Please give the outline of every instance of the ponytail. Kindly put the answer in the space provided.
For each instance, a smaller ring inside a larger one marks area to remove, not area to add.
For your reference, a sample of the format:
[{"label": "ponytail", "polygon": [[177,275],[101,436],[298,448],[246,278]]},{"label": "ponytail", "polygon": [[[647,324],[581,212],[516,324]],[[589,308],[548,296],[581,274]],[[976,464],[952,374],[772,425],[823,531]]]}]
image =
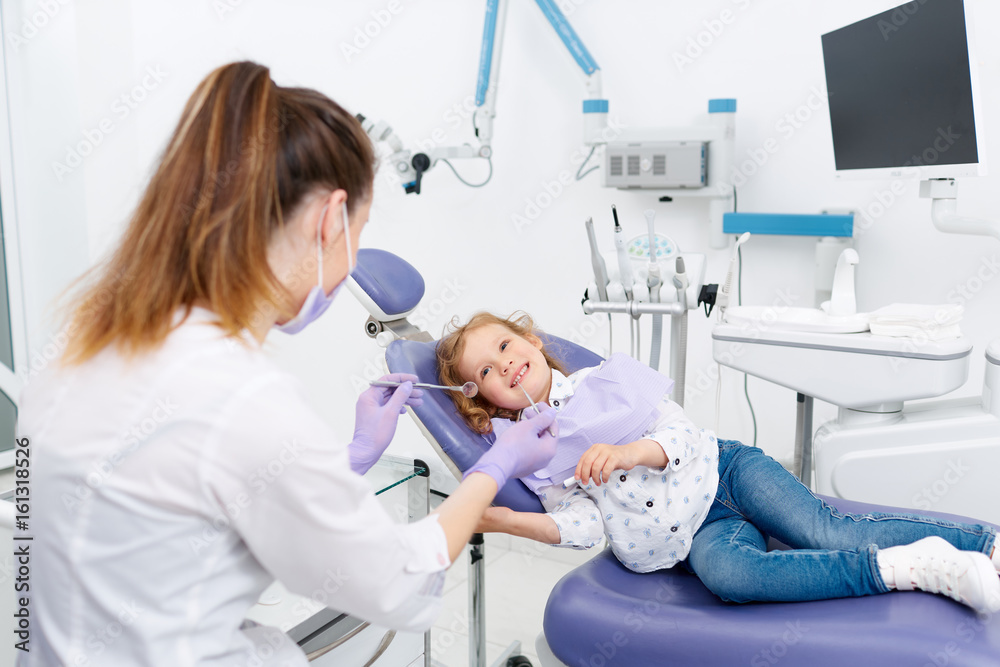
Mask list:
[{"label": "ponytail", "polygon": [[260,322],[267,307],[289,317],[286,291],[267,263],[270,240],[315,189],[345,189],[351,210],[371,197],[375,165],[374,148],[358,121],[338,104],[315,90],[276,86],[266,67],[248,61],[221,66],[207,76],[188,99],[180,120],[116,250],[105,263],[88,271],[73,284],[90,281],[75,299],[67,321],[69,340],[63,363],[83,363],[111,343],[128,356],[159,346],[175,325],[174,314],[183,306],[185,318],[196,303],[215,312],[222,330],[231,335]]}]

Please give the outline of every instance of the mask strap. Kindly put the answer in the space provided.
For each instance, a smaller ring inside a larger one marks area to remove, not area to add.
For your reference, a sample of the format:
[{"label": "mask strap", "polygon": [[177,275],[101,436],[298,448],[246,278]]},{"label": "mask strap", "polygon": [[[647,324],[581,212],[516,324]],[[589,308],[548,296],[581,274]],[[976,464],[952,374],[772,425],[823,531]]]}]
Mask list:
[{"label": "mask strap", "polygon": [[343,221],[345,238],[348,256],[348,276],[353,272],[354,266],[353,255],[349,229],[349,222],[348,209],[345,201],[342,206]]},{"label": "mask strap", "polygon": [[328,205],[325,205],[322,210],[318,226],[317,227],[317,253],[318,275],[318,284],[321,290],[323,290],[323,265],[322,256],[321,231]]}]

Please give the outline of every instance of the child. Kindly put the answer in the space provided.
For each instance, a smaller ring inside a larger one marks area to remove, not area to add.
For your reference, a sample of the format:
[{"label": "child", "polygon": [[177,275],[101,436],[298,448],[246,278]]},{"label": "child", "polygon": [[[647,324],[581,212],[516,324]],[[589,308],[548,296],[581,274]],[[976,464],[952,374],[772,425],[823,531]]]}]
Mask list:
[{"label": "child", "polygon": [[[521,312],[506,319],[480,312],[438,342],[437,353],[441,384],[455,385],[474,380],[480,390],[474,399],[451,393],[461,416],[477,433],[499,433],[519,418],[531,399],[557,409],[560,438],[557,453],[549,466],[521,480],[538,495],[547,513],[523,513],[500,507],[489,508],[478,527],[481,532],[504,532],[564,546],[589,549],[604,534],[617,558],[631,571],[648,572],[682,563],[724,601],[804,601],[917,589],[944,594],[981,612],[1000,611],[1000,554],[994,550],[995,530],[990,526],[957,523],[910,514],[845,514],[825,504],[761,449],[717,438],[709,431],[695,427],[668,395],[673,382],[626,355],[613,355],[600,365],[567,375],[536,334],[531,318]],[[767,535],[790,545],[791,550],[767,552]]]}]

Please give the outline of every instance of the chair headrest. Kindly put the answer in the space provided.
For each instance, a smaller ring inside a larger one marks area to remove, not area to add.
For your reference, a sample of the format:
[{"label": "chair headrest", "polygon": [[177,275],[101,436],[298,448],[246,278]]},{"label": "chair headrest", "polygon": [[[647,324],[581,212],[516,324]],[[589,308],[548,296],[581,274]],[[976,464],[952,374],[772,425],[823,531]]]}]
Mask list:
[{"label": "chair headrest", "polygon": [[411,265],[401,258],[387,251],[374,248],[360,248],[357,257],[357,265],[347,281],[348,288],[352,293],[373,316],[382,321],[405,317],[417,306],[424,294],[425,285],[421,274]]}]

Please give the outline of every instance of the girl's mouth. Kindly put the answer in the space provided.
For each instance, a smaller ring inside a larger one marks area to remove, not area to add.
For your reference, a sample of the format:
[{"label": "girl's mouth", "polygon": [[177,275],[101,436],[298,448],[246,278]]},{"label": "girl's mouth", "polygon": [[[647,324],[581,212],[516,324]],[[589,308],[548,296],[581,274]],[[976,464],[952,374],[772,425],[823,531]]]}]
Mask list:
[{"label": "girl's mouth", "polygon": [[510,386],[513,387],[519,383],[527,371],[529,364],[525,363],[514,377],[512,381]]}]

